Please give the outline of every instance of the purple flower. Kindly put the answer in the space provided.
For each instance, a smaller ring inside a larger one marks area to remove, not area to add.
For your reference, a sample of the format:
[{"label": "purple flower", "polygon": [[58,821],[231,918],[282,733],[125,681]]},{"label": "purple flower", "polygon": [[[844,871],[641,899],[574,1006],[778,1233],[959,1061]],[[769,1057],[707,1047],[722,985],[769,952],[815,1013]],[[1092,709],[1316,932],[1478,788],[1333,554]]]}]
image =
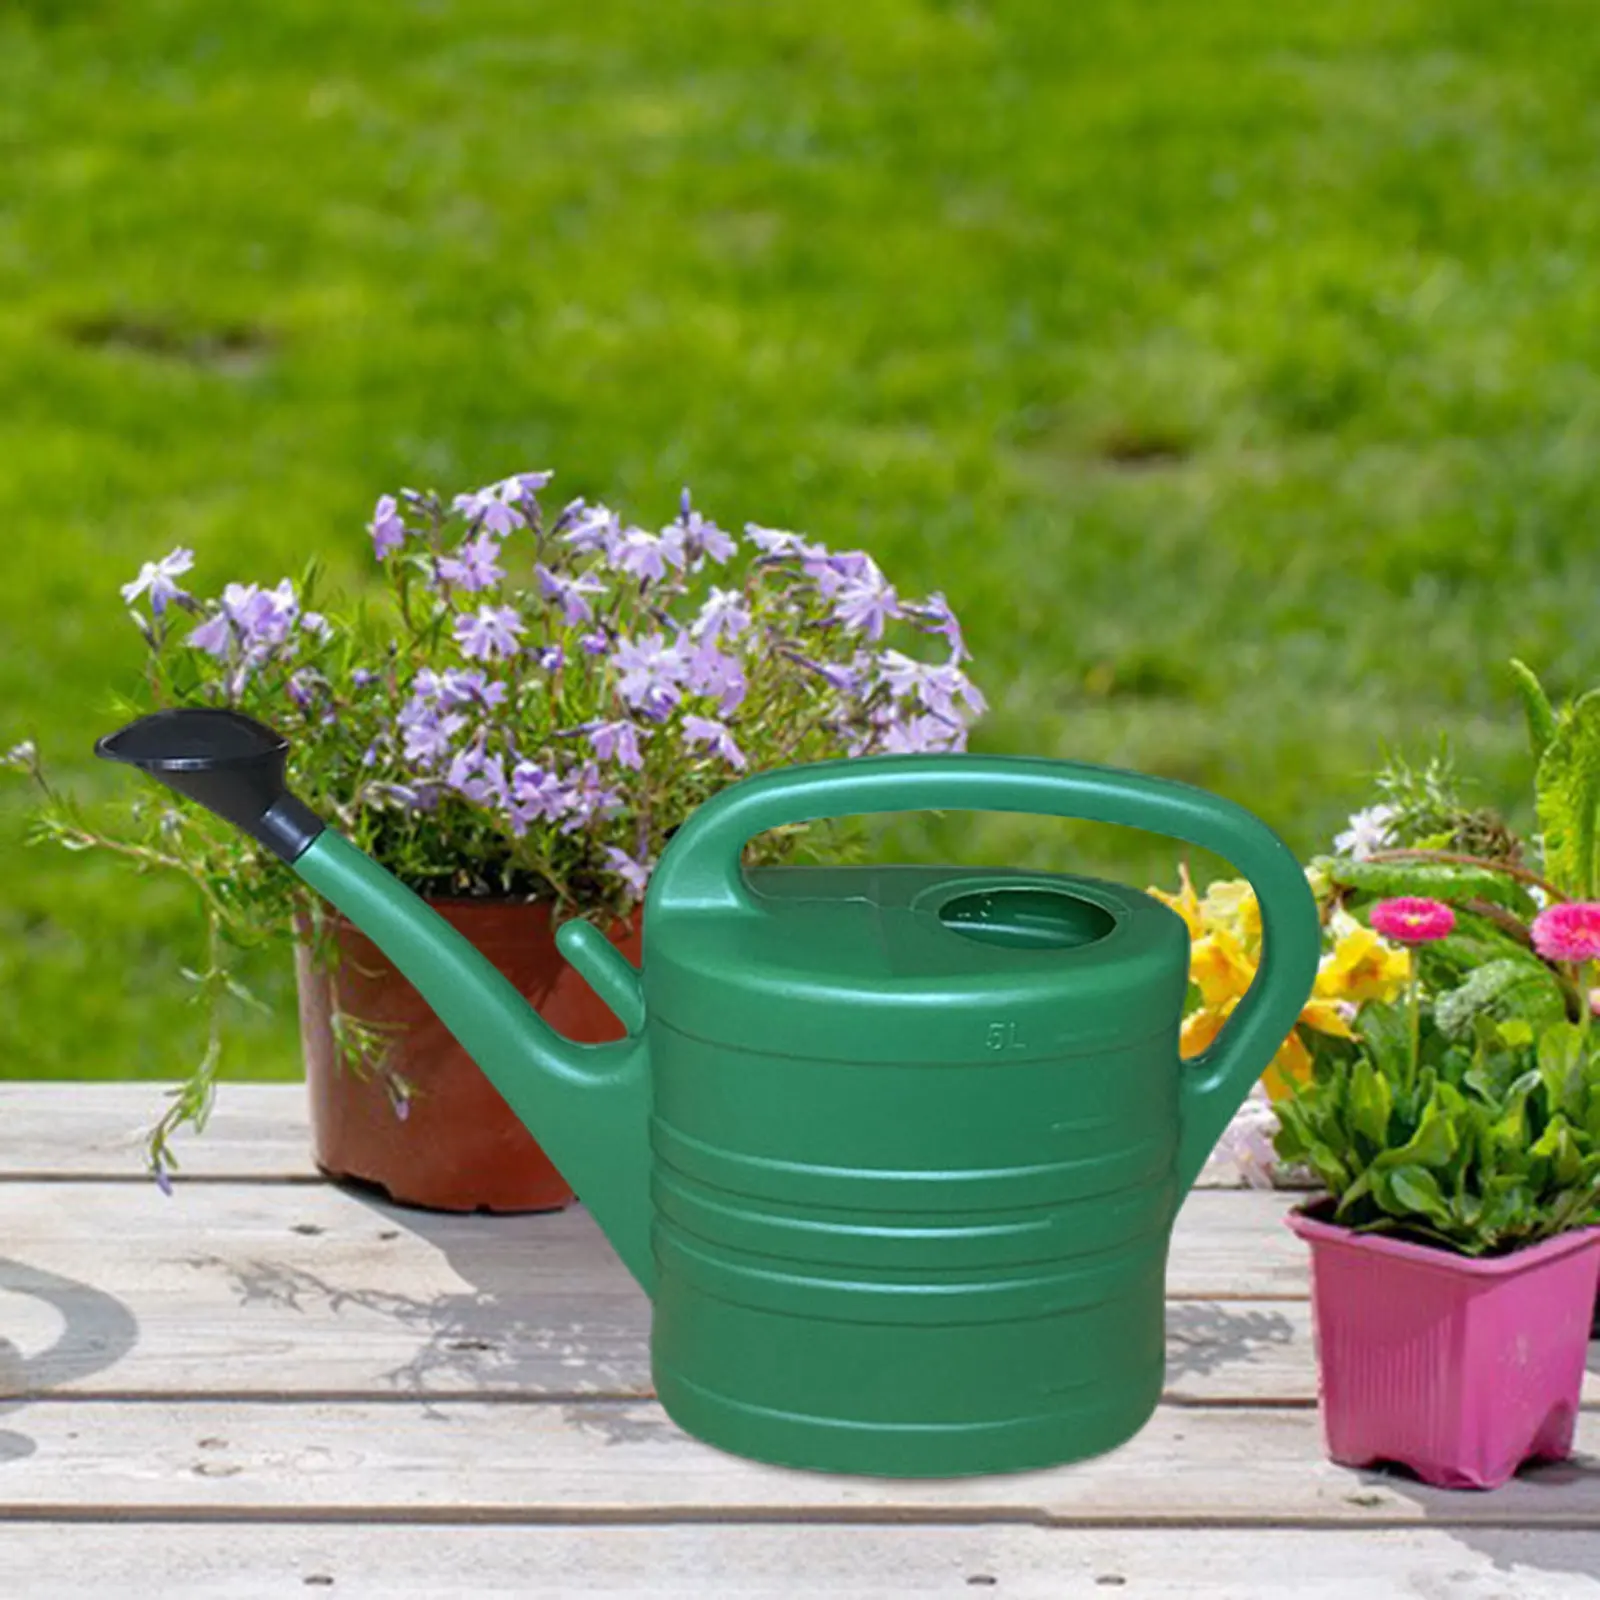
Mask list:
[{"label": "purple flower", "polygon": [[567,790],[568,814],[561,831],[569,833],[595,820],[609,817],[622,808],[622,796],[607,784],[597,762],[587,760],[577,771]]},{"label": "purple flower", "polygon": [[691,634],[696,639],[706,639],[713,643],[721,638],[736,639],[750,626],[751,614],[744,596],[740,591],[713,587],[691,627]]},{"label": "purple flower", "polygon": [[942,635],[950,645],[952,663],[958,664],[971,658],[965,644],[960,624],[942,592],[934,591],[916,614],[927,624],[927,631]]},{"label": "purple flower", "polygon": [[379,782],[368,785],[365,793],[379,802],[423,812],[430,812],[437,806],[440,791],[436,784],[420,783],[413,785],[385,782]]},{"label": "purple flower", "polygon": [[858,695],[863,687],[865,672],[861,665],[852,665],[820,661],[800,656],[801,664],[819,675],[841,694]]},{"label": "purple flower", "polygon": [[120,588],[124,602],[131,603],[148,591],[152,614],[159,617],[170,602],[179,597],[188,598],[187,594],[173,580],[193,567],[194,553],[191,549],[179,546],[157,562],[144,562],[137,577]]},{"label": "purple flower", "polygon": [[237,638],[244,653],[244,667],[260,663],[285,641],[299,617],[298,603],[291,580],[285,578],[275,589],[265,590],[254,584],[229,583],[224,589],[220,612],[191,632],[186,642],[220,659],[227,655],[231,638]]},{"label": "purple flower", "polygon": [[605,852],[611,870],[623,879],[636,896],[642,896],[646,891],[651,873],[650,867],[637,861],[618,847],[608,845]]},{"label": "purple flower", "polygon": [[561,644],[552,644],[539,651],[537,661],[540,668],[548,673],[558,672],[565,665],[566,651]]},{"label": "purple flower", "polygon": [[380,674],[369,669],[357,668],[351,672],[351,682],[354,687],[365,687],[379,680]]},{"label": "purple flower", "polygon": [[477,803],[491,802],[502,806],[508,798],[508,786],[502,758],[498,755],[487,755],[481,745],[474,745],[456,754],[450,764],[445,780],[448,786],[467,799]]},{"label": "purple flower", "polygon": [[826,598],[832,598],[848,587],[875,581],[882,582],[882,575],[870,557],[858,551],[832,553],[819,545],[802,549],[802,570],[815,582],[820,593]]},{"label": "purple flower", "polygon": [[605,592],[605,584],[596,574],[587,573],[571,578],[550,569],[541,563],[535,569],[543,595],[561,605],[565,625],[574,626],[592,620],[592,609],[586,596]]},{"label": "purple flower", "polygon": [[965,748],[964,728],[953,726],[932,715],[923,715],[906,720],[892,720],[883,731],[879,747],[885,753],[914,753],[950,751]]},{"label": "purple flower", "polygon": [[593,656],[605,655],[610,647],[610,640],[605,632],[601,630],[596,630],[583,635],[580,641],[580,646],[584,653]]},{"label": "purple flower", "polygon": [[747,764],[744,754],[738,747],[726,725],[717,720],[691,714],[684,715],[682,726],[685,738],[691,743],[707,745],[737,769],[743,769]]},{"label": "purple flower", "polygon": [[496,607],[484,605],[473,614],[457,617],[454,628],[454,636],[464,656],[470,659],[491,659],[513,656],[519,648],[518,637],[524,630],[524,624],[518,613],[509,606]]},{"label": "purple flower", "polygon": [[503,493],[506,484],[518,481],[513,478],[466,494],[457,495],[452,502],[452,509],[466,518],[473,529],[502,538],[527,525],[524,512],[519,508],[524,497],[519,490],[514,500],[508,500]]},{"label": "purple flower", "polygon": [[915,697],[925,709],[949,723],[960,719],[955,703],[959,699],[973,715],[980,714],[987,708],[984,696],[953,662],[936,665],[919,662],[897,651],[884,651],[879,662],[879,671],[883,680],[897,697]]},{"label": "purple flower", "polygon": [[718,650],[711,639],[705,639],[690,651],[687,639],[680,643],[679,656],[683,666],[683,681],[692,693],[717,697],[720,712],[727,716],[741,704],[747,691],[747,680],[742,667],[736,659]]},{"label": "purple flower", "polygon": [[376,558],[384,560],[403,544],[409,532],[399,513],[398,504],[394,496],[385,494],[376,503],[373,517],[367,529],[371,537]]},{"label": "purple flower", "polygon": [[487,534],[480,534],[459,547],[455,557],[445,558],[438,562],[438,574],[445,581],[471,593],[494,587],[506,575],[497,562],[499,547],[495,540]]},{"label": "purple flower", "polygon": [[693,509],[690,491],[686,486],[681,492],[679,516],[671,528],[677,532],[686,560],[693,570],[698,570],[706,558],[721,564],[734,554],[737,548],[737,541],[713,522]]},{"label": "purple flower", "polygon": [[307,670],[303,669],[291,675],[285,690],[293,704],[303,711],[310,709],[315,700],[317,687],[322,681],[318,675]]},{"label": "purple flower", "polygon": [[150,1169],[152,1177],[157,1187],[164,1196],[170,1198],[173,1193],[173,1184],[169,1173],[163,1162],[157,1160],[152,1165]]},{"label": "purple flower", "polygon": [[585,514],[588,505],[584,498],[578,497],[570,501],[564,506],[552,525],[551,532],[556,535],[564,535],[567,530]]},{"label": "purple flower", "polygon": [[531,504],[535,496],[548,485],[555,474],[549,470],[541,470],[513,475],[489,487],[489,491],[498,495],[501,500],[509,504]]},{"label": "purple flower", "polygon": [[636,771],[644,765],[639,745],[639,730],[634,723],[625,719],[590,723],[586,730],[590,744],[597,758],[602,761],[616,759],[625,767]]},{"label": "purple flower", "polygon": [[520,835],[535,820],[553,821],[562,816],[569,804],[569,792],[554,773],[530,761],[520,761],[511,773],[509,813],[514,831]]},{"label": "purple flower", "polygon": [[649,533],[637,527],[629,527],[608,546],[608,556],[620,570],[646,582],[659,581],[665,577],[669,565],[682,565],[683,551],[679,542]]},{"label": "purple flower", "polygon": [[798,554],[812,547],[808,546],[802,535],[790,531],[767,528],[752,522],[745,525],[744,536],[766,555],[782,557]]},{"label": "purple flower", "polygon": [[228,584],[224,589],[223,604],[236,628],[247,651],[263,652],[283,642],[299,617],[299,606],[292,582],[285,577],[275,589],[262,589],[255,585]]},{"label": "purple flower", "polygon": [[490,710],[504,701],[508,692],[505,683],[489,680],[483,669],[451,669],[438,676],[425,668],[416,681],[421,685],[426,674],[430,694],[446,709],[476,704]]},{"label": "purple flower", "polygon": [[618,692],[627,703],[657,718],[665,715],[678,701],[684,672],[683,663],[676,649],[666,644],[662,634],[655,633],[638,640],[623,640],[618,645],[613,659],[619,675]]},{"label": "purple flower", "polygon": [[573,506],[566,509],[573,514],[572,525],[563,536],[566,543],[579,553],[609,552],[613,543],[622,536],[620,517],[602,504],[590,506],[575,501],[576,511]]},{"label": "purple flower", "polygon": [[192,647],[203,651],[220,660],[227,655],[232,635],[231,626],[226,612],[220,611],[193,629],[187,637],[187,643]]},{"label": "purple flower", "polygon": [[901,615],[895,591],[870,559],[863,557],[865,568],[861,575],[847,580],[834,596],[834,615],[849,631],[865,633],[872,640],[881,639],[886,621]]},{"label": "purple flower", "polygon": [[452,740],[466,725],[466,717],[454,712],[442,715],[431,706],[424,706],[412,714],[417,703],[413,700],[403,711],[399,720],[404,736],[403,754],[406,762],[426,766],[433,766],[451,754]]}]

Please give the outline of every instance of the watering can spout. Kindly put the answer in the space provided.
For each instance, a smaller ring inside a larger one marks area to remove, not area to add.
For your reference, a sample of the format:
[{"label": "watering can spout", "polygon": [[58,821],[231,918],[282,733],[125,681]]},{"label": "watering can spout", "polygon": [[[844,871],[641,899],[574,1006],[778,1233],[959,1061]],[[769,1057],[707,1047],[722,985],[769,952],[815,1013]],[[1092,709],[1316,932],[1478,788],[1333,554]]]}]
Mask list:
[{"label": "watering can spout", "polygon": [[285,778],[286,740],[267,726],[234,711],[197,707],[157,712],[99,740],[95,753],[136,767],[174,791],[205,806],[267,847],[374,942],[412,983],[546,1150],[647,1293],[652,1285],[649,1208],[648,1081],[642,992],[637,972],[604,936],[586,924],[568,923],[558,936],[559,946],[628,1028],[629,1038],[607,1045],[578,1045],[550,1029],[513,985],[463,936],[383,868],[333,830],[288,791]]}]

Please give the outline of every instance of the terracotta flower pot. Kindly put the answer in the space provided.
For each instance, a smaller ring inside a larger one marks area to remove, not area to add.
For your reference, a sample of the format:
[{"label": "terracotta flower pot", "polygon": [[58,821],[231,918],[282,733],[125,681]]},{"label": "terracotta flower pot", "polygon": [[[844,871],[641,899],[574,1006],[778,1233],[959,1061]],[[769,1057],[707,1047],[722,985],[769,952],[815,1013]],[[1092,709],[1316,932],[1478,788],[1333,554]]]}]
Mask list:
[{"label": "terracotta flower pot", "polygon": [[[572,1192],[535,1140],[418,994],[366,937],[340,918],[332,927],[342,957],[333,976],[317,967],[304,940],[296,950],[301,1034],[307,1074],[314,1159],[328,1175],[376,1184],[398,1202],[440,1210],[509,1212],[558,1209],[572,1202]],[[622,1037],[623,1028],[556,948],[548,905],[444,899],[432,905],[503,973],[556,1031],[579,1042],[598,1043]],[[389,1034],[389,1065],[415,1091],[403,1119],[383,1081],[339,1064],[331,1027],[335,985],[339,1009],[347,1015],[395,1032]],[[611,938],[631,960],[640,960],[638,913],[612,930]]]},{"label": "terracotta flower pot", "polygon": [[1572,1446],[1600,1259],[1600,1227],[1574,1231],[1504,1257],[1474,1258],[1378,1235],[1359,1234],[1304,1213],[1291,1213],[1286,1221],[1311,1246],[1314,1318],[1323,1423],[1329,1457],[1346,1466],[1401,1463],[1431,1485],[1456,1488],[1493,1488],[1507,1481],[1526,1460],[1567,1458]]}]

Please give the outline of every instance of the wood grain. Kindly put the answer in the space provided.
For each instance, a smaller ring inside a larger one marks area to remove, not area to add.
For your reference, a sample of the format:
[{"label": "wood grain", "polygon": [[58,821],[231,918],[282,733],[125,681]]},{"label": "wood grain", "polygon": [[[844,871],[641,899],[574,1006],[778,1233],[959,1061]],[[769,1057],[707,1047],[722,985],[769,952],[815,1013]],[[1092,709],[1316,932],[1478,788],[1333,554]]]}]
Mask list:
[{"label": "wood grain", "polygon": [[[424,1404],[50,1400],[22,1404],[0,1419],[7,1436],[0,1473],[0,1518],[32,1515],[252,1513],[301,1520],[329,1515],[506,1522],[748,1519],[758,1516],[904,1522],[1018,1518],[1086,1524],[1476,1524],[1600,1528],[1600,1464],[1590,1459],[1539,1468],[1492,1494],[1450,1493],[1393,1478],[1351,1473],[1324,1461],[1317,1417],[1308,1410],[1162,1407],[1132,1443],[1092,1461],[1042,1472],[945,1481],[899,1481],[796,1472],[740,1460],[685,1436],[653,1401],[580,1400],[515,1404],[435,1398]],[[1578,1443],[1590,1458],[1600,1449],[1600,1415],[1584,1413]]]},{"label": "wood grain", "polygon": [[1600,1585],[1600,1535],[1580,1531],[1410,1528],[1361,1532],[1248,1528],[1159,1530],[991,1525],[896,1527],[750,1525],[516,1528],[371,1525],[59,1525],[0,1523],[0,1557],[12,1592],[36,1600],[160,1595],[163,1600],[268,1600],[328,1594],[340,1600],[392,1600],[396,1597],[578,1595],[768,1600],[778,1596],[825,1595],[832,1600],[904,1600],[993,1594],[1001,1600],[1096,1600],[1123,1594],[1142,1600],[1283,1600],[1291,1579],[1296,1600],[1508,1600],[1596,1600]]},{"label": "wood grain", "polygon": [[[0,1179],[98,1177],[148,1185],[143,1156],[145,1136],[167,1107],[167,1085],[156,1083],[12,1083],[0,1083]],[[310,1158],[303,1084],[224,1084],[218,1091],[214,1110],[204,1135],[182,1130],[173,1141],[184,1178],[248,1178],[266,1181],[312,1182],[319,1176]]]},{"label": "wood grain", "polygon": [[[15,1181],[0,1186],[0,1394],[62,1392],[143,1395],[343,1394],[377,1397],[424,1393],[648,1395],[649,1306],[585,1212],[499,1218],[418,1213],[327,1185],[220,1183],[181,1187],[171,1199],[144,1185]],[[1280,1226],[1283,1198],[1257,1194],[1193,1195],[1176,1230],[1170,1281],[1178,1300],[1169,1305],[1170,1395],[1175,1399],[1312,1403],[1316,1388],[1300,1245]]]}]

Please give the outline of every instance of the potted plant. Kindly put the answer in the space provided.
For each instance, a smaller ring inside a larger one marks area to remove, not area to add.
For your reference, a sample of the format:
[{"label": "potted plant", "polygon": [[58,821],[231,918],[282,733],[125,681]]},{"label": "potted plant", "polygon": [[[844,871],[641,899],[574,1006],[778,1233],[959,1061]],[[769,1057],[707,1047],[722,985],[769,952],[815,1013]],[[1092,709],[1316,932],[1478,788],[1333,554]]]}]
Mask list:
[{"label": "potted plant", "polygon": [[[1398,1460],[1436,1484],[1493,1486],[1528,1458],[1568,1453],[1600,1263],[1600,1034],[1592,1025],[1600,931],[1600,694],[1553,708],[1533,673],[1513,663],[1534,746],[1537,837],[1523,838],[1496,811],[1470,802],[1446,750],[1419,768],[1394,759],[1378,778],[1379,795],[1309,869],[1330,926],[1353,923],[1407,955],[1403,997],[1375,993],[1343,1002],[1343,1027],[1300,1027],[1271,1091],[1237,1120],[1224,1146],[1258,1182],[1303,1172],[1327,1193],[1290,1219],[1311,1245],[1324,1420],[1331,1456],[1347,1464]],[[1185,1033],[1204,1034],[1202,992]]]},{"label": "potted plant", "polygon": [[[1323,1047],[1310,1077],[1277,1105],[1279,1156],[1310,1165],[1328,1197],[1290,1215],[1290,1225],[1312,1248],[1313,1299],[1324,1426],[1330,1457],[1348,1465],[1400,1462],[1431,1484],[1494,1488],[1530,1458],[1564,1458],[1571,1450],[1600,1259],[1600,1071],[1586,1003],[1577,1021],[1548,1015],[1558,984],[1530,981],[1514,1001],[1491,1004],[1479,969],[1457,986],[1424,992],[1425,962],[1417,962],[1404,1003],[1364,1008],[1356,1038]],[[1600,952],[1600,905],[1568,904],[1542,912],[1532,925],[1535,947],[1550,961],[1588,965]],[[1418,948],[1448,939],[1457,925],[1454,910],[1439,900],[1410,897],[1378,901],[1368,912],[1374,928]]]},{"label": "potted plant", "polygon": [[[962,669],[968,658],[957,621],[942,595],[903,600],[870,557],[750,523],[735,537],[699,513],[686,491],[673,521],[654,532],[629,524],[607,507],[576,500],[547,520],[539,500],[550,474],[524,473],[451,499],[409,490],[379,499],[369,530],[381,582],[350,600],[318,605],[316,569],[271,588],[233,581],[209,598],[185,588],[195,558],[184,548],[146,566],[121,592],[148,647],[140,694],[120,708],[133,714],[175,704],[226,704],[290,734],[295,790],[474,940],[562,1033],[595,1043],[618,1032],[614,1020],[555,953],[554,924],[576,913],[606,924],[623,951],[636,954],[642,895],[664,841],[698,804],[743,773],[781,764],[873,752],[960,749],[983,700]],[[33,742],[10,752],[42,793],[38,833],[73,849],[111,849],[141,868],[176,871],[194,883],[206,915],[208,962],[193,978],[210,1013],[207,1048],[149,1137],[148,1164],[164,1187],[175,1164],[170,1137],[181,1124],[204,1125],[223,1057],[224,1009],[242,993],[230,959],[238,948],[268,940],[295,947],[316,1160],[328,1172],[378,1183],[397,1199],[455,1209],[537,1209],[566,1202],[571,1194],[485,1080],[373,946],[314,899],[266,852],[198,810],[143,794],[117,824],[92,819],[48,778]],[[801,847],[800,829],[757,840],[752,859],[775,860]]]}]

